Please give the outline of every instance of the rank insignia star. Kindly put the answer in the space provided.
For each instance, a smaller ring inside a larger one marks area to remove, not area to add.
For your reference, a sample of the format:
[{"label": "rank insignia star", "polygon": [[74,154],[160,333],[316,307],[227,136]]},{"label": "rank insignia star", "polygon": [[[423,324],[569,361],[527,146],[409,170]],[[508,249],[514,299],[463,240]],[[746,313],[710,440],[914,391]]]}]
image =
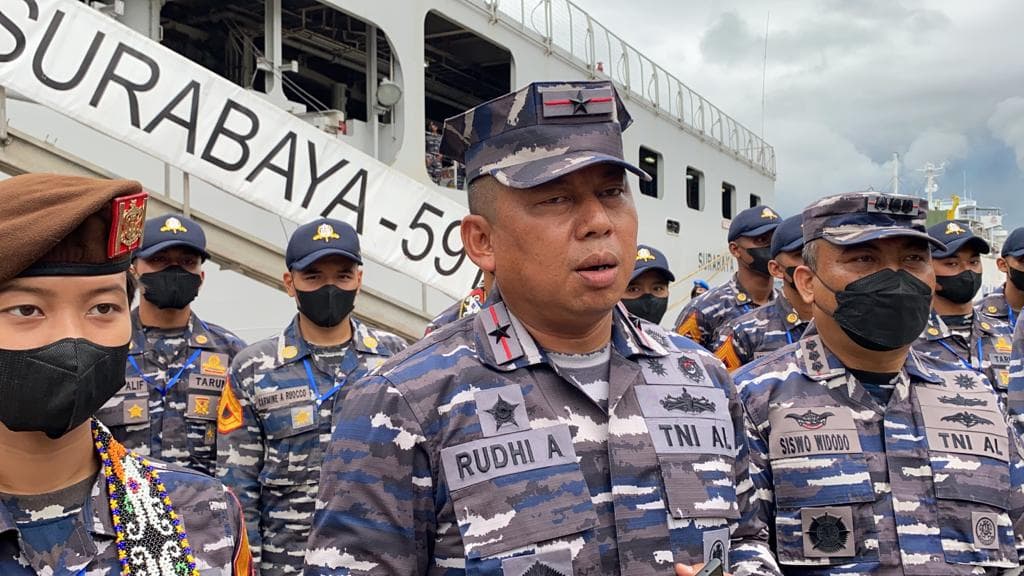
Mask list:
[{"label": "rank insignia star", "polygon": [[588,114],[586,106],[590,103],[592,99],[583,97],[582,90],[578,90],[575,97],[571,97],[570,100],[573,106],[573,115],[580,114]]},{"label": "rank insignia star", "polygon": [[134,404],[128,407],[128,411],[129,417],[133,419],[137,419],[142,417],[143,412],[143,408],[138,404]]},{"label": "rank insignia star", "polygon": [[497,400],[491,408],[484,410],[495,419],[496,429],[500,429],[503,425],[510,424],[513,426],[519,426],[515,419],[515,409],[520,405],[511,403],[506,401],[499,395]]}]

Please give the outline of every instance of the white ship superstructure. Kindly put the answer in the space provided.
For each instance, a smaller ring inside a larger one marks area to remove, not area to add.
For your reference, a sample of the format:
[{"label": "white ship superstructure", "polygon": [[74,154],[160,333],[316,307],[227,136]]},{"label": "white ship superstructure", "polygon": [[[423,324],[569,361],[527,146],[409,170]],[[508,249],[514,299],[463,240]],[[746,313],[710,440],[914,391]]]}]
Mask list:
[{"label": "white ship superstructure", "polygon": [[[103,105],[118,106],[119,114],[152,115],[170,100],[156,104],[145,99],[172,81],[210,75],[221,94],[233,82],[240,108],[256,96],[278,110],[264,115],[261,135],[306,134],[311,123],[334,144],[309,137],[345,160],[348,175],[329,191],[365,188],[367,197],[370,253],[362,315],[413,337],[428,318],[469,285],[454,223],[465,200],[459,167],[435,156],[436,131],[445,118],[535,80],[613,79],[636,122],[625,134],[626,157],[655,177],[648,185],[631,178],[641,222],[640,239],[665,251],[680,281],[671,308],[685,301],[691,277],[723,282],[734,266],[725,248],[725,231],[732,216],[746,207],[774,201],[775,159],[773,147],[568,0],[321,0],[114,0],[86,4],[106,17],[104,39],[91,57],[88,26],[54,27],[54,14],[63,11],[75,19],[85,4],[69,0],[41,0],[36,21],[24,6],[2,8],[28,36],[23,68],[31,76],[30,51],[37,53],[51,26],[50,49],[68,51],[70,63],[43,59],[53,78],[68,78],[79,65],[90,90],[75,98],[23,73],[7,77],[6,113],[12,127],[0,156],[0,168],[7,172],[60,168],[136,178],[158,193],[157,211],[184,210],[198,215],[224,248],[213,254],[219,264],[273,286],[279,281],[275,259],[296,222],[318,215],[293,199],[279,212],[261,184],[271,180],[248,165],[243,168],[263,179],[233,179],[218,166],[175,150],[176,139],[153,142],[134,117],[118,126],[110,115],[95,114]],[[145,59],[146,55],[169,70],[144,91]],[[229,112],[207,118],[208,125],[245,132]],[[374,204],[398,203],[407,213],[392,219],[376,216]],[[94,89],[112,69],[121,79],[107,82],[108,92],[96,98]],[[121,38],[136,51],[118,54],[114,41]],[[92,99],[103,100],[93,111],[82,104]],[[188,60],[151,47],[157,43]],[[131,108],[133,82],[139,102]],[[307,162],[300,142],[299,167]],[[343,210],[335,217],[356,218]],[[10,72],[18,61],[3,64]]]}]

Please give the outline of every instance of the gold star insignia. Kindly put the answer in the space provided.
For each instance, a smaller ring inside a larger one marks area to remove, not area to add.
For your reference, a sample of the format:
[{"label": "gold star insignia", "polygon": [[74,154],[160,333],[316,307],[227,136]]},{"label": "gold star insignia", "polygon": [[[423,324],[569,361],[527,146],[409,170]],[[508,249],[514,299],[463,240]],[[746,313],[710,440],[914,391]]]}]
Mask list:
[{"label": "gold star insignia", "polygon": [[936,336],[940,334],[940,332],[937,328],[931,327],[927,329],[927,333],[932,336]]},{"label": "gold star insignia", "polygon": [[307,410],[302,410],[295,413],[294,418],[293,424],[295,427],[299,427],[307,425],[311,423],[311,413]]},{"label": "gold star insignia", "polygon": [[132,404],[128,409],[129,416],[133,419],[141,418],[143,413],[143,408],[137,404]]},{"label": "gold star insignia", "polygon": [[379,343],[377,339],[371,336],[366,336],[363,340],[364,346],[370,349],[376,349]]}]

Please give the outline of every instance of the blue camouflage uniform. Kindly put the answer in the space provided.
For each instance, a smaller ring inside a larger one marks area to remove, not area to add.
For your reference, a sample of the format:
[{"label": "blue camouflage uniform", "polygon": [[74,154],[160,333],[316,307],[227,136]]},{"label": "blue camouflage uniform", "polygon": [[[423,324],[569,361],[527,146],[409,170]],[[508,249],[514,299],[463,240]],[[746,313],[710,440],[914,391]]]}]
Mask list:
[{"label": "blue camouflage uniform", "polygon": [[479,314],[441,329],[386,364],[379,373],[346,389],[324,466],[305,575],[338,574],[523,574],[536,563],[560,570],[556,574],[671,574],[671,562],[698,563],[717,555],[729,563],[730,536],[747,535],[747,554],[767,556],[766,527],[735,522],[751,493],[741,423],[742,409],[724,367],[698,345],[641,320],[632,325],[622,308],[615,311],[607,409],[566,379],[499,299]]},{"label": "blue camouflage uniform", "polygon": [[[745,408],[755,497],[746,513],[771,527],[776,560],[787,575],[928,575],[1013,574],[1024,554],[1024,474],[1019,442],[1001,411],[999,399],[982,373],[923,354],[910,346],[901,369],[886,383],[864,382],[839,359],[812,326],[800,340],[733,374]],[[924,239],[924,202],[870,192],[827,197],[804,210],[804,237],[846,245],[888,237],[911,236]],[[737,570],[760,570],[766,559],[734,554]],[[887,400],[880,390],[892,390]]]},{"label": "blue camouflage uniform", "polygon": [[1023,324],[1018,324],[1013,332],[1011,360],[1009,367],[1010,379],[1007,391],[1007,409],[1013,422],[1018,429],[1018,433],[1024,441],[1024,331]]},{"label": "blue camouflage uniform", "polygon": [[[798,340],[808,323],[801,319],[783,289],[772,302],[722,324],[715,335],[713,349],[716,355],[730,371],[768,354],[775,350]],[[799,253],[803,249],[802,226],[802,215],[798,214],[785,219],[776,229],[773,235],[770,248],[773,261],[781,254]],[[785,282],[791,282],[788,270]]]},{"label": "blue camouflage uniform", "polygon": [[337,391],[377,367],[386,359],[404,348],[407,343],[399,337],[371,327],[352,317],[353,338],[341,356],[331,361],[318,361],[309,344],[301,337],[297,316],[282,334],[256,343],[239,353],[231,365],[229,382],[218,412],[218,477],[236,493],[243,505],[254,556],[262,576],[301,573],[305,545],[312,517],[324,446],[332,434],[331,413],[339,398]]},{"label": "blue camouflage uniform", "polygon": [[757,308],[723,325],[717,332],[714,347],[716,355],[730,371],[767,355],[776,350],[799,340],[808,323],[800,319],[786,297],[780,293],[771,303]]},{"label": "blue camouflage uniform", "polygon": [[216,467],[216,433],[217,407],[231,361],[246,345],[242,340],[222,327],[202,321],[193,312],[186,328],[172,335],[158,329],[142,326],[137,308],[132,314],[133,329],[125,385],[97,414],[97,418],[109,427],[114,437],[129,449],[141,454],[213,475]]},{"label": "blue camouflage uniform", "polygon": [[[715,287],[688,302],[680,312],[674,324],[676,332],[699,343],[707,349],[714,351],[716,333],[721,326],[744,314],[748,313],[758,307],[744,287],[740,285],[738,272],[726,283]],[[757,206],[742,211],[734,217],[729,227],[728,240],[732,242],[741,237],[756,237],[775,230],[781,222],[780,217],[768,206]],[[773,287],[769,299],[773,299],[779,295],[777,289]]]},{"label": "blue camouflage uniform", "polygon": [[985,376],[987,383],[993,385],[1002,402],[1006,402],[1006,394],[1010,379],[1009,369],[1012,349],[1012,333],[1008,324],[992,317],[986,317],[975,311],[971,322],[969,339],[953,332],[933,309],[927,329],[913,346],[920,353],[952,363]]},{"label": "blue camouflage uniform", "polygon": [[486,300],[486,292],[482,278],[478,285],[468,294],[462,299],[451,305],[430,321],[425,329],[424,336],[443,326],[465,317],[474,315],[479,312],[483,304]]},{"label": "blue camouflage uniform", "polygon": [[1013,331],[1017,324],[1017,314],[1007,302],[1004,291],[1004,286],[1001,285],[978,301],[976,306],[976,310],[983,315],[1007,323]]},{"label": "blue camouflage uniform", "polygon": [[[735,524],[750,491],[741,423],[742,409],[724,367],[708,352],[647,322],[631,321],[621,304],[610,311],[610,339],[593,379],[584,379],[566,356],[542,349],[502,298],[498,282],[483,311],[435,331],[384,365],[379,372],[345,389],[322,474],[315,518],[308,549],[305,575],[371,574],[528,575],[671,574],[673,562],[696,563],[717,556],[729,565],[730,537],[745,533],[750,547],[767,552],[765,527]],[[534,83],[446,122],[446,151],[465,163],[470,180],[486,172],[510,188],[532,188],[588,165],[607,162],[643,174],[622,159],[621,132],[631,119],[610,82]]]}]

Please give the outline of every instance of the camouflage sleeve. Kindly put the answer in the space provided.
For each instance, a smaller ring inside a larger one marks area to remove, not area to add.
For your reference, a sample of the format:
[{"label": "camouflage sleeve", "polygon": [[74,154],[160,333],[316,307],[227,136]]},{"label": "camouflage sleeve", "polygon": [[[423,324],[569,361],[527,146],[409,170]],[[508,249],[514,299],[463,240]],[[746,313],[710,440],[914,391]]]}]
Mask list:
[{"label": "camouflage sleeve", "polygon": [[1013,337],[1011,361],[1009,367],[1009,379],[1007,394],[1007,407],[1008,413],[1018,435],[1024,440],[1024,321],[1019,321],[1016,326]]},{"label": "camouflage sleeve", "polygon": [[[1012,438],[1015,449],[1011,451],[1010,474],[1010,482],[1011,488],[1008,509],[1012,523],[1019,564],[1024,566],[1024,443],[1018,434],[1018,438]],[[1002,572],[1003,576],[1018,576],[1024,572],[1020,567]],[[1011,422],[1011,432],[1014,432],[1013,427]]]},{"label": "camouflage sleeve", "polygon": [[730,556],[731,566],[736,576],[777,576],[783,574],[771,550],[771,527],[774,523],[775,508],[772,473],[768,456],[768,445],[744,409],[743,417],[746,440],[740,444],[748,451],[749,475],[745,484],[737,483],[737,494],[740,511],[739,529],[734,534]]},{"label": "camouflage sleeve", "polygon": [[694,304],[700,299],[694,298],[689,301],[680,312],[674,324],[674,331],[678,334],[703,345],[705,338],[709,339],[714,335],[702,333],[702,317],[699,307]]},{"label": "camouflage sleeve", "polygon": [[218,409],[217,466],[217,477],[231,489],[241,502],[245,516],[249,538],[256,564],[259,563],[262,543],[260,529],[261,488],[259,482],[259,476],[264,464],[264,442],[262,428],[253,408],[252,399],[254,394],[253,387],[252,365],[240,366],[240,361],[233,361]]},{"label": "camouflage sleeve", "polygon": [[713,344],[712,349],[716,357],[723,362],[726,368],[730,371],[737,369],[749,361],[749,355],[741,338],[741,333],[736,333],[734,325],[727,323],[721,326],[717,331],[713,340]]},{"label": "camouflage sleeve", "polygon": [[248,538],[248,532],[242,507],[236,496],[229,488],[225,487],[226,498],[228,504],[232,527],[235,538],[231,576],[253,576],[255,567]]},{"label": "camouflage sleeve", "polygon": [[350,574],[411,575],[426,574],[432,565],[432,545],[436,530],[434,499],[434,481],[428,450],[419,420],[404,395],[385,378],[376,376],[356,382],[338,401],[343,407],[335,418],[336,426],[322,466],[319,493],[307,550],[305,576]]}]

